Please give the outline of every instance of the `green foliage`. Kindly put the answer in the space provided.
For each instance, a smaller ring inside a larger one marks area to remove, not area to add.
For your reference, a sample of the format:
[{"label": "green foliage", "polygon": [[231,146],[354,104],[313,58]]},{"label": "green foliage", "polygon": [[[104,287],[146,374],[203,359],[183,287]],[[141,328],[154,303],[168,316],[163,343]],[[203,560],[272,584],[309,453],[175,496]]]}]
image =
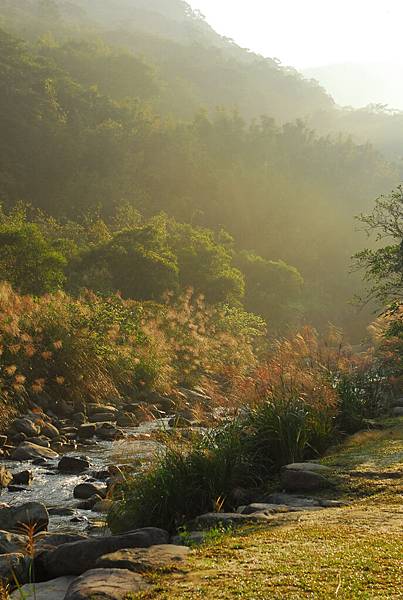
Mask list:
[{"label": "green foliage", "polygon": [[166,240],[166,232],[164,227],[157,222],[142,227],[118,232],[108,241],[80,256],[79,264],[75,267],[79,274],[79,280],[83,286],[93,289],[98,292],[107,293],[118,291],[122,293],[124,297],[142,300],[160,300],[166,290],[176,290],[178,286],[178,269],[174,255],[170,253]]},{"label": "green foliage", "polygon": [[66,263],[64,256],[52,247],[35,224],[29,223],[0,225],[0,279],[9,281],[17,289],[22,293],[38,295],[53,291],[62,287],[65,281],[64,270]]}]

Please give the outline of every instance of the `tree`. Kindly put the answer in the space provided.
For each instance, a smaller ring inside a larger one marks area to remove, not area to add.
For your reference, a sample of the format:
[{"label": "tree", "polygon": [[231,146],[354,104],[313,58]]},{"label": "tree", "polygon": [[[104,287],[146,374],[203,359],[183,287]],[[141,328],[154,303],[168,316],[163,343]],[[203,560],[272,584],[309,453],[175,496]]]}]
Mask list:
[{"label": "tree", "polygon": [[373,249],[369,248],[365,249],[354,256],[356,266],[364,271],[364,279],[369,284],[366,299],[368,301],[374,300],[383,305],[401,304],[403,299],[403,186],[401,185],[387,196],[382,196],[377,199],[372,214],[361,214],[358,219],[369,236],[375,234],[377,244],[387,240],[387,245]]},{"label": "tree", "polygon": [[55,290],[62,287],[65,280],[64,270],[66,261],[62,254],[56,251],[44,237],[37,225],[30,223],[23,223],[19,224],[6,224],[0,225],[0,278],[9,282],[19,291],[23,293],[38,295]]},{"label": "tree", "polygon": [[163,223],[156,219],[143,226],[121,231],[115,234],[112,239],[83,253],[80,258],[78,263],[72,265],[70,280],[73,287],[77,276],[81,286],[91,288],[97,292],[108,293],[119,291],[124,297],[140,300],[160,300],[166,291],[176,291],[178,284],[178,269],[175,256],[170,252],[166,242],[166,231]]}]

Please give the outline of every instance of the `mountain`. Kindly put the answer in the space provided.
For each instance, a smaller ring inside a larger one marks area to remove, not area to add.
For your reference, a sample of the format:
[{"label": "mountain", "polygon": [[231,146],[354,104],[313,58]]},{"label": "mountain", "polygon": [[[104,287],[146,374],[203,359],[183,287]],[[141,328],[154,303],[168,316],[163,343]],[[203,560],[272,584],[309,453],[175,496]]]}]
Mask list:
[{"label": "mountain", "polygon": [[360,108],[370,105],[385,105],[389,108],[403,110],[403,87],[401,83],[403,76],[403,61],[399,64],[372,63],[364,64],[333,64],[321,67],[305,69],[301,72],[308,78],[315,79],[330,92],[339,105]]}]

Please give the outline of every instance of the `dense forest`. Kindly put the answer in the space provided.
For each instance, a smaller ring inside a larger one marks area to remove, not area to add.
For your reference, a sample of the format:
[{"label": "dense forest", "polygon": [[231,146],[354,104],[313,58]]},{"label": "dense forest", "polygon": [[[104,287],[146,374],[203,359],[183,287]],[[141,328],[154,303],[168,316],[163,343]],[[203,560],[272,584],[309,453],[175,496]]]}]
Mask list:
[{"label": "dense forest", "polygon": [[[43,252],[57,255],[60,273],[49,278],[57,286],[76,292],[86,286],[98,292],[119,291],[129,298],[160,300],[163,291],[192,287],[211,301],[239,305],[264,317],[273,333],[306,321],[322,327],[331,322],[345,329],[358,340],[369,317],[349,305],[354,295],[360,293],[360,278],[350,272],[350,257],[365,242],[356,231],[354,216],[367,210],[378,195],[393,188],[401,178],[401,165],[391,135],[386,144],[374,135],[374,143],[356,143],[346,134],[319,133],[324,129],[351,130],[363,122],[370,138],[372,121],[385,134],[399,122],[399,115],[338,109],[322,88],[273,60],[262,58],[217,35],[185,2],[100,2],[0,1],[0,73],[2,93],[0,164],[0,194],[4,209],[2,236],[16,235],[14,244],[45,244]],[[18,290],[34,293],[52,288],[34,285],[15,268],[12,278]],[[2,261],[3,278],[10,279],[9,268],[17,260],[14,255]],[[25,203],[25,217],[14,215],[18,203]],[[134,272],[132,285],[126,278],[126,267]],[[309,123],[318,123],[318,134]],[[380,152],[387,147],[388,159]]]}]

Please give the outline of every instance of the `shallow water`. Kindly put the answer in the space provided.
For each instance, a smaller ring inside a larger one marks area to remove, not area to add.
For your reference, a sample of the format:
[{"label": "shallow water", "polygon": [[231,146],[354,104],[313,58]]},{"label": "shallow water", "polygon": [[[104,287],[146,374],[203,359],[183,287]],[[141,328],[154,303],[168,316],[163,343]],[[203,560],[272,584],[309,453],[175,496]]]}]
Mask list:
[{"label": "shallow water", "polygon": [[[76,506],[79,501],[73,497],[74,487],[80,483],[91,480],[91,471],[103,471],[108,465],[141,464],[150,459],[158,447],[158,443],[152,439],[151,432],[157,429],[163,429],[166,425],[166,420],[158,420],[136,427],[123,429],[127,437],[114,442],[102,441],[90,445],[80,446],[66,453],[73,456],[87,456],[91,464],[89,472],[75,475],[58,473],[57,466],[59,459],[52,461],[47,461],[45,465],[33,465],[31,461],[20,462],[7,460],[1,460],[0,465],[4,466],[14,473],[26,470],[30,470],[33,474],[33,481],[24,491],[12,492],[5,489],[1,495],[0,502],[8,504],[12,506],[34,501],[43,503],[48,509],[58,507],[75,509],[74,515],[64,516],[50,516],[49,531],[66,532],[84,532],[94,522],[105,521],[105,515],[99,514],[92,511],[77,509]],[[136,439],[140,434],[147,439]],[[78,518],[79,522],[72,522],[72,518]]]}]

